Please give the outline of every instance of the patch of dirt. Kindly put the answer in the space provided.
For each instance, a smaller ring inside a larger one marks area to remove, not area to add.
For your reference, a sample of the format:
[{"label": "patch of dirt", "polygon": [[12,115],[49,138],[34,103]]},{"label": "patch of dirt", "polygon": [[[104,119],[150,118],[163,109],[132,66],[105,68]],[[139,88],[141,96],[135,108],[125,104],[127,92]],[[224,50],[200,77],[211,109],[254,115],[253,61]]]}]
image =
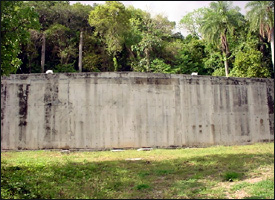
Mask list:
[{"label": "patch of dirt", "polygon": [[247,183],[253,184],[261,181],[265,179],[267,177],[254,177],[256,178],[251,178],[240,181],[234,182],[223,182],[219,183],[217,187],[221,187],[225,189],[225,192],[226,198],[231,199],[242,199],[249,196],[244,190],[239,190],[234,192],[230,192],[230,188],[232,188],[235,184],[239,184],[245,182],[249,182]]},{"label": "patch of dirt", "polygon": [[232,185],[236,184],[233,182],[222,182],[218,184],[215,188],[217,188],[221,187],[225,189],[225,192],[224,192],[226,196],[227,199],[232,199],[232,197],[230,193],[227,191],[230,191],[230,189],[232,186]]},{"label": "patch of dirt", "polygon": [[229,199],[243,199],[245,197],[250,196],[243,190],[239,190],[234,193],[234,197],[232,198]]},{"label": "patch of dirt", "polygon": [[247,182],[252,184],[255,183],[259,182],[263,180],[263,177],[255,177],[257,178],[252,178],[244,180],[244,182]]}]

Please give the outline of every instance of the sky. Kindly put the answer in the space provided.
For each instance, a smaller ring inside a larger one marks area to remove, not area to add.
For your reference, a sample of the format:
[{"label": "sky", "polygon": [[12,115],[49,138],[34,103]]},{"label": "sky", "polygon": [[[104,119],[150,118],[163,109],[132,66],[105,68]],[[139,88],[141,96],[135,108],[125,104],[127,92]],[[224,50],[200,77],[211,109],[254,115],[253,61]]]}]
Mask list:
[{"label": "sky", "polygon": [[[149,12],[153,16],[158,14],[162,14],[167,17],[169,21],[173,21],[176,22],[176,28],[173,32],[180,32],[185,36],[189,34],[184,29],[179,27],[178,25],[183,16],[192,11],[202,7],[208,7],[211,1],[119,1],[122,3],[127,7],[127,6],[131,5],[135,7]],[[241,12],[244,16],[246,12],[245,5],[250,1],[233,1],[233,5],[241,8]],[[102,4],[106,3],[104,2],[106,1],[70,1],[70,4],[75,4],[73,3],[79,2],[82,4],[88,4],[93,5],[93,3]]]}]

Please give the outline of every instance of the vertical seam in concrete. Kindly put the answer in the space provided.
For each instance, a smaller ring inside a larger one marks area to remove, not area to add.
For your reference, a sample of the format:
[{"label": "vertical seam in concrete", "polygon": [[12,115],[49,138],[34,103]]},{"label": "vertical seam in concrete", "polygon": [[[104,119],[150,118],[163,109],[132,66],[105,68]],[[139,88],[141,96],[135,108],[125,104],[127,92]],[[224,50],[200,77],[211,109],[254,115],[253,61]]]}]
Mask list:
[{"label": "vertical seam in concrete", "polygon": [[[3,149],[3,145],[4,146],[2,142],[4,142],[3,137],[3,135],[7,136],[6,130],[4,124],[5,116],[6,112],[7,96],[7,84],[5,83],[6,84],[1,84],[1,149]],[[7,146],[9,145],[7,144],[6,144]]]}]

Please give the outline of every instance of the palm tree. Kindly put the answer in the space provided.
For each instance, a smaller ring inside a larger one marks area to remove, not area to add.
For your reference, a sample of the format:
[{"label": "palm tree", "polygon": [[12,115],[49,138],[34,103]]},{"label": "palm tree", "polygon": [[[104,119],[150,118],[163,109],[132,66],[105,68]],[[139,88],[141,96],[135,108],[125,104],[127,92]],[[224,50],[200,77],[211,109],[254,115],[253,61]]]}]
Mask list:
[{"label": "palm tree", "polygon": [[247,18],[250,22],[250,27],[252,31],[258,31],[259,29],[259,33],[260,37],[269,39],[268,40],[268,42],[271,42],[272,59],[273,67],[273,71],[274,69],[274,1],[251,1],[246,4],[245,8],[251,9],[247,12],[246,16]]},{"label": "palm tree", "polygon": [[228,76],[228,58],[230,54],[227,38],[228,35],[233,35],[235,28],[239,26],[242,21],[242,16],[240,12],[239,13],[240,7],[232,7],[232,2],[224,1],[219,1],[217,2],[211,2],[210,8],[206,8],[200,24],[200,28],[199,30],[202,34],[203,38],[215,44],[219,44],[221,48],[225,67],[225,72],[227,78]]}]

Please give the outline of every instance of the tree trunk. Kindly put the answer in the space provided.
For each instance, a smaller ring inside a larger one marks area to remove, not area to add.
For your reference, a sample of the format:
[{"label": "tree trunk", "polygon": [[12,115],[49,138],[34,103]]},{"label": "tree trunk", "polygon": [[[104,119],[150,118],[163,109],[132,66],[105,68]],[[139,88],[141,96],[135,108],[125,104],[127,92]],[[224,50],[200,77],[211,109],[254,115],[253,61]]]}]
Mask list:
[{"label": "tree trunk", "polygon": [[146,61],[147,61],[146,71],[149,72],[150,66],[150,60],[149,49],[147,48],[145,48]]},{"label": "tree trunk", "polygon": [[119,69],[119,67],[116,56],[113,56],[114,67],[114,71],[118,71]]},{"label": "tree trunk", "polygon": [[79,61],[78,65],[79,69],[79,72],[82,72],[82,53],[83,39],[83,33],[81,30],[80,34],[80,38],[79,49]]},{"label": "tree trunk", "polygon": [[29,64],[29,73],[31,73],[31,66],[32,56],[30,56],[29,62],[28,66]]},{"label": "tree trunk", "polygon": [[223,54],[224,59],[225,71],[226,77],[228,77],[228,70],[229,68],[228,63],[228,59],[227,59],[230,53],[229,50],[227,39],[225,33],[221,35],[221,42]]},{"label": "tree trunk", "polygon": [[264,40],[263,36],[259,34],[259,39],[260,43],[259,50],[262,54],[264,57],[265,55],[265,47]]},{"label": "tree trunk", "polygon": [[273,70],[274,72],[274,26],[271,30],[271,44],[272,58]]},{"label": "tree trunk", "polygon": [[225,72],[227,78],[228,76],[228,63],[227,56],[225,52],[223,52],[224,58]]},{"label": "tree trunk", "polygon": [[132,58],[135,58],[135,56],[133,52],[130,48],[125,45],[125,46],[127,50],[130,54],[131,59]]},{"label": "tree trunk", "polygon": [[42,38],[42,44],[41,59],[41,73],[44,73],[45,57],[45,39],[46,41],[45,37],[45,33],[43,33]]}]

